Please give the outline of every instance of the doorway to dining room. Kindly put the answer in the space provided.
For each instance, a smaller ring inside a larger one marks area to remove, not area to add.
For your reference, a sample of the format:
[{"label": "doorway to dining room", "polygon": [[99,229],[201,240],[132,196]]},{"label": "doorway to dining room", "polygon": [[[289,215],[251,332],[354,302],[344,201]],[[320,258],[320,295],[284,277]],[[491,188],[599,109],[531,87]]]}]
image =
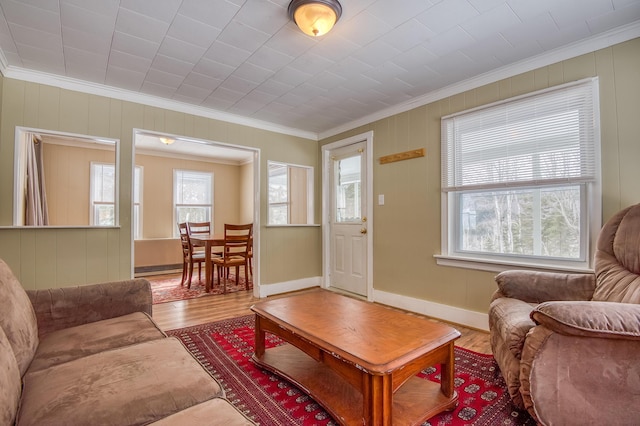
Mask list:
[{"label": "doorway to dining room", "polygon": [[[134,154],[135,174],[134,179],[132,217],[134,232],[132,256],[136,276],[180,271],[183,263],[182,252],[177,223],[182,222],[210,222],[212,233],[224,234],[224,223],[254,223],[253,247],[259,247],[260,236],[259,215],[259,149],[163,133],[134,129]],[[259,250],[253,250],[253,294],[259,294],[260,273],[259,262]]]}]

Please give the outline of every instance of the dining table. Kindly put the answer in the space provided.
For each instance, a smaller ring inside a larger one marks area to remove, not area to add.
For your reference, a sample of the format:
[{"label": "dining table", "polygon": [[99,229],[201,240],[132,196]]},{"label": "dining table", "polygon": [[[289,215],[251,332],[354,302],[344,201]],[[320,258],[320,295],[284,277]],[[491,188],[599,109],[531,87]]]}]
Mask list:
[{"label": "dining table", "polygon": [[212,250],[213,247],[224,246],[225,242],[225,238],[224,235],[207,234],[198,234],[194,235],[190,235],[190,239],[192,246],[200,247],[204,247],[205,259],[205,291],[210,292],[213,285],[213,273]]}]

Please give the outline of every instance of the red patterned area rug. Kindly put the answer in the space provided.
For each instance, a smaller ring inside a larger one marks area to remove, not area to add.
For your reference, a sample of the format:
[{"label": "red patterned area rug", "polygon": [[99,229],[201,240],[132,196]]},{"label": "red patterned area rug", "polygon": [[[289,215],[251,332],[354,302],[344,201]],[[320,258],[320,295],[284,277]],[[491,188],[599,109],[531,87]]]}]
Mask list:
[{"label": "red patterned area rug", "polygon": [[[241,317],[180,329],[168,331],[167,334],[180,338],[190,351],[224,386],[228,399],[237,407],[263,426],[280,425],[338,425],[328,413],[309,396],[284,379],[258,367],[251,360],[254,347],[254,317],[249,315]],[[453,411],[440,414],[428,420],[423,426],[460,425],[481,425],[485,426],[502,425],[521,425],[534,426],[535,422],[527,413],[517,409],[511,404],[504,381],[492,356],[477,353],[457,347],[455,351],[456,373],[455,388],[459,395],[459,404]],[[439,381],[439,366],[422,371],[419,375],[426,380]],[[267,333],[267,348],[283,344],[282,340]]]},{"label": "red patterned area rug", "polygon": [[[201,297],[222,294],[223,290],[222,285],[217,285],[217,277],[211,292],[206,293],[205,289],[204,276],[202,281],[198,280],[197,274],[195,274],[189,289],[186,285],[180,286],[181,276],[159,279],[147,278],[151,284],[152,296],[153,304],[163,303],[181,300],[186,300]],[[245,291],[245,280],[242,273],[239,278],[238,285],[235,285],[235,276],[231,273],[227,280],[226,289],[227,293],[231,293],[241,291]],[[249,285],[250,290],[252,285],[250,280]]]}]

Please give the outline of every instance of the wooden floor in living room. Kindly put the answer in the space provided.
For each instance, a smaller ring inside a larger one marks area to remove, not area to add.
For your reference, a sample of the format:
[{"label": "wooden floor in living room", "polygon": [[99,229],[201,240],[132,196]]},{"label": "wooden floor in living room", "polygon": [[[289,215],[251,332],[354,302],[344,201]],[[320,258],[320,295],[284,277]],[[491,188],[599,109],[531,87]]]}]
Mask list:
[{"label": "wooden floor in living room", "polygon": [[[187,300],[157,304],[153,306],[153,317],[157,324],[164,330],[170,330],[251,314],[250,307],[262,299],[253,296],[251,290],[220,295],[216,295]],[[461,337],[456,341],[455,345],[477,352],[487,354],[491,353],[488,332],[469,328],[455,324],[451,324],[461,333]],[[146,276],[145,278],[151,282],[161,279],[166,279],[168,275]],[[295,292],[280,295],[270,296],[270,298],[284,297],[301,292]],[[311,289],[306,291],[316,291]]]}]

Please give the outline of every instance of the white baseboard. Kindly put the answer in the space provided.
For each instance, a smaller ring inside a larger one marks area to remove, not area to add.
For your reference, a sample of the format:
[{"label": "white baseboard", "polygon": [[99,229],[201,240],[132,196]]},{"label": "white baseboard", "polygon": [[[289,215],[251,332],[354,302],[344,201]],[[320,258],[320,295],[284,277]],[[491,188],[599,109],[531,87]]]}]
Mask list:
[{"label": "white baseboard", "polygon": [[[435,318],[462,325],[476,329],[488,331],[488,314],[468,310],[456,307],[400,295],[376,290],[374,288],[374,295],[373,300],[378,303]],[[311,277],[302,279],[260,286],[259,293],[259,298],[316,287],[322,287],[322,277]]]},{"label": "white baseboard", "polygon": [[181,273],[183,269],[163,269],[161,270],[148,271],[136,272],[134,270],[134,278],[141,278],[151,276],[169,274],[177,273]]},{"label": "white baseboard", "polygon": [[279,283],[259,285],[259,297],[262,298],[274,295],[306,289],[314,287],[320,287],[322,284],[322,277],[311,277]]},{"label": "white baseboard", "polygon": [[428,301],[386,292],[380,291],[374,289],[374,301],[386,305],[409,311],[431,317],[436,319],[440,319],[476,329],[488,331],[488,314],[468,310],[452,306]]}]

